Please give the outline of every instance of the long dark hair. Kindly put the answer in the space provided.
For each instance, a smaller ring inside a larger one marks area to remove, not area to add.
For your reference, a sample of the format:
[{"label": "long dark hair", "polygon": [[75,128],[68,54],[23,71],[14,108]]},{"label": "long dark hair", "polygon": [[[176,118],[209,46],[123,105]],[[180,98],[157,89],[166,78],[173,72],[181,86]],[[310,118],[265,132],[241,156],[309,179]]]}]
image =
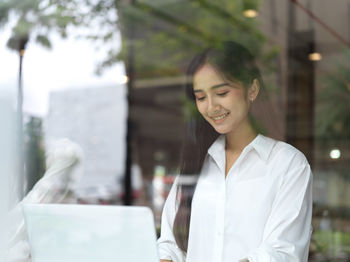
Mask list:
[{"label": "long dark hair", "polygon": [[[199,177],[208,149],[211,145],[218,137],[219,135],[211,125],[198,113],[193,114],[189,121],[182,150],[182,156],[180,166],[180,176],[177,191],[177,198],[179,201],[178,209],[173,226],[173,231],[177,245],[183,252],[187,252],[190,223],[192,198],[197,184],[196,179],[193,184],[183,183],[185,176]],[[244,85],[246,90],[252,83],[254,79],[258,80],[261,87],[263,83],[260,72],[257,66],[253,55],[242,45],[232,41],[225,41],[220,44],[208,47],[193,58],[188,67],[187,74],[189,80],[185,87],[185,91],[187,99],[192,102],[196,109],[194,96],[192,79],[195,73],[205,64],[209,64],[226,79],[232,81],[239,81]]]}]

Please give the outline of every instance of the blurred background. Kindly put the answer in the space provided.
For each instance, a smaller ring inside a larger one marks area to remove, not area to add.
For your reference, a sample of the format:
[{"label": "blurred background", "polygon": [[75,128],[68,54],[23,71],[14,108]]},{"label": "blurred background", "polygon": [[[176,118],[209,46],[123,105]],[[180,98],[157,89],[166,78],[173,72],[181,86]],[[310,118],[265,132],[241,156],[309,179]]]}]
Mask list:
[{"label": "blurred background", "polygon": [[0,113],[2,124],[0,128],[1,212],[11,209],[29,193],[34,191],[43,194],[34,201],[93,204],[144,205],[152,207],[158,228],[162,207],[178,169],[182,141],[188,115],[192,112],[184,98],[184,90],[186,66],[194,54],[210,43],[230,39],[245,44],[257,58],[264,77],[266,94],[252,108],[255,123],[260,133],[292,144],[306,155],[314,173],[314,185],[313,233],[309,261],[350,261],[350,0],[304,0],[70,0],[1,0],[0,7]]}]

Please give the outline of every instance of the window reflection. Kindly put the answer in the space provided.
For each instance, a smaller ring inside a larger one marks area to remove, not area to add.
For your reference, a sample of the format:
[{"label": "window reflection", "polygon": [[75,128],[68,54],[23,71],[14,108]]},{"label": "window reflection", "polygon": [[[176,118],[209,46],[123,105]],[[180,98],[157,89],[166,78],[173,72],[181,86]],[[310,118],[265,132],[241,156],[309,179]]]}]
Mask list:
[{"label": "window reflection", "polygon": [[[264,78],[267,93],[252,107],[252,120],[256,128],[262,133],[293,145],[305,154],[312,167],[314,178],[313,232],[309,261],[348,261],[350,257],[350,193],[349,164],[350,116],[349,112],[350,90],[350,64],[349,1],[273,0],[212,1],[206,0],[184,1],[163,1],[133,0],[129,1],[74,1],[66,7],[67,21],[60,21],[57,27],[43,27],[50,31],[55,29],[61,35],[69,35],[68,26],[78,27],[78,18],[89,26],[76,34],[85,37],[83,41],[89,45],[99,45],[104,57],[97,62],[88,57],[71,55],[60,65],[61,69],[78,60],[83,64],[90,61],[100,75],[112,68],[112,84],[85,81],[79,88],[50,92],[49,111],[43,115],[34,114],[24,106],[23,121],[23,144],[16,149],[23,154],[25,180],[18,176],[18,190],[27,195],[50,167],[45,162],[49,141],[64,138],[69,139],[82,148],[84,166],[79,184],[71,189],[70,202],[85,204],[123,204],[146,205],[153,208],[158,230],[160,226],[162,206],[178,173],[183,139],[190,116],[196,113],[196,109],[185,99],[184,86],[193,79],[186,78],[186,69],[190,59],[198,50],[214,43],[229,39],[243,44],[256,56]],[[28,81],[37,66],[30,57],[30,40],[27,33],[18,38],[11,36],[12,25],[8,25],[9,46],[24,58],[24,72],[31,72],[23,76],[24,100],[28,104],[30,95],[40,83]],[[45,82],[44,87],[58,84],[74,87],[74,81],[62,76],[59,80]],[[32,38],[45,45],[50,45],[49,37],[34,30]],[[1,84],[11,82],[11,88],[17,90],[17,70],[10,80],[1,75]],[[77,65],[73,70],[81,78],[82,65]],[[33,78],[45,78],[49,71],[44,71]],[[33,17],[43,15],[28,7]],[[50,6],[43,14],[52,12],[55,8]],[[60,75],[60,70],[52,70],[54,75]],[[13,24],[19,22],[14,15]],[[23,7],[13,7],[14,12]],[[117,62],[120,69],[113,68]],[[2,72],[10,69],[2,67]],[[14,167],[12,173],[18,173]],[[52,53],[59,52],[53,48]],[[1,156],[5,159],[5,151]]]}]

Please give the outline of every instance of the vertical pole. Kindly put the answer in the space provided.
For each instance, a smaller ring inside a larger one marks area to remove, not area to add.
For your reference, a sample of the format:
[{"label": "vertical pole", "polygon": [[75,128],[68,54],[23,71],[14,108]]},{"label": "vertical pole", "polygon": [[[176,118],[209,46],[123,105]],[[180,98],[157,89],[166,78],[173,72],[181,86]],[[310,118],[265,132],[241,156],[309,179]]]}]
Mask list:
[{"label": "vertical pole", "polygon": [[17,106],[17,115],[18,137],[18,144],[17,148],[18,152],[18,177],[19,181],[18,182],[19,186],[18,191],[19,189],[18,195],[20,200],[23,199],[25,190],[24,187],[24,163],[23,140],[23,91],[22,70],[22,66],[24,53],[25,49],[20,48],[19,53],[19,70],[18,83]]},{"label": "vertical pole", "polygon": [[313,163],[314,137],[314,99],[315,95],[314,86],[314,80],[315,70],[314,63],[308,59],[308,55],[312,50],[315,43],[315,36],[312,29],[301,31],[296,30],[296,22],[295,5],[293,0],[289,1],[288,28],[288,74],[287,97],[286,128],[286,141],[295,146],[305,154],[311,166]]},{"label": "vertical pole", "polygon": [[288,81],[286,94],[287,102],[286,100],[287,105],[286,112],[286,141],[291,144],[295,146],[296,139],[295,135],[296,125],[296,119],[295,115],[296,107],[296,100],[295,79],[295,74],[294,76],[295,68],[295,62],[294,58],[296,57],[295,52],[295,6],[293,1],[288,1],[288,28],[287,45],[288,59],[287,64],[288,62],[287,71],[288,69],[287,75]]},{"label": "vertical pole", "polygon": [[[127,97],[128,113],[127,126],[126,149],[126,161],[125,166],[124,187],[124,205],[132,205],[132,178],[131,174],[132,156],[132,128],[131,109],[133,102],[133,94],[134,72],[134,27],[131,21],[127,21],[130,23],[128,29],[127,35],[128,47],[127,69],[128,81],[128,93]],[[137,0],[131,0],[131,5],[135,5]]]}]

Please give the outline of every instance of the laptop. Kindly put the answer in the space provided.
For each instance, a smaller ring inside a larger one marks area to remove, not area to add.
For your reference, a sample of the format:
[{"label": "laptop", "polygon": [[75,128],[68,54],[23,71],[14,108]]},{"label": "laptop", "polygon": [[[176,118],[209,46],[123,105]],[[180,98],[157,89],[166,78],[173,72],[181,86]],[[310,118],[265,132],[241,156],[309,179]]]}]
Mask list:
[{"label": "laptop", "polygon": [[146,262],[159,262],[156,241],[156,235],[153,215],[151,210],[146,207],[106,206],[88,205],[44,204],[23,204],[23,210],[32,258],[32,262],[137,262],[141,261]]}]

